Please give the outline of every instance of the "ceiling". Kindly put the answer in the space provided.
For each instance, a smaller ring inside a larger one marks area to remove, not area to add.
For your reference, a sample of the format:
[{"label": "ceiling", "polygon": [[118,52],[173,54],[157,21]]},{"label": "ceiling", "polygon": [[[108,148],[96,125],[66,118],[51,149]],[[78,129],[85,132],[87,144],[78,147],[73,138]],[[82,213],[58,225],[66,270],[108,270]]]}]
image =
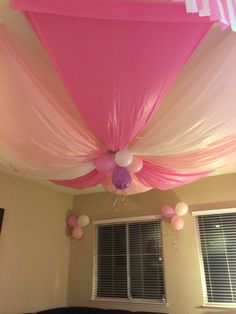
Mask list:
[{"label": "ceiling", "polygon": [[[34,52],[39,57],[45,58],[44,52],[38,40],[23,15],[19,12],[10,8],[8,4],[10,2],[7,0],[0,0],[0,24],[2,23],[19,35]],[[100,186],[93,188],[82,190],[76,190],[71,188],[61,187],[55,185],[44,180],[39,180],[32,178],[26,176],[15,172],[14,169],[10,169],[4,165],[0,165],[0,171],[6,172],[25,178],[29,179],[34,182],[49,186],[55,189],[69,193],[74,195],[77,194],[85,194],[90,193],[101,192],[105,190]],[[188,64],[187,67],[195,60],[200,53],[207,53],[208,47],[217,37],[222,35],[217,27],[213,27],[202,42],[199,48],[195,52]],[[236,173],[236,162],[235,165],[232,165],[223,169],[218,170],[210,175],[222,175],[232,173]]]}]

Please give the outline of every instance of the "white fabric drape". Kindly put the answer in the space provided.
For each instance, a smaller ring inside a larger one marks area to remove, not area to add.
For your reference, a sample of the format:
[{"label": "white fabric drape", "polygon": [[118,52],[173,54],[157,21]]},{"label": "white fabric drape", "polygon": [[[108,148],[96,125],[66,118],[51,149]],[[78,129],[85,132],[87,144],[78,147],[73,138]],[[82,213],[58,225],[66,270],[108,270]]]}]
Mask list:
[{"label": "white fabric drape", "polygon": [[19,42],[14,35],[1,26],[0,31],[0,145],[0,159],[4,164],[8,164],[20,171],[38,178],[55,179],[70,179],[82,176],[94,169],[92,160],[101,152],[101,146],[85,125],[59,79],[57,73],[49,63],[42,59],[38,59]]},{"label": "white fabric drape", "polygon": [[146,128],[143,133],[139,135],[136,141],[132,147],[133,152],[140,155],[151,156],[157,156],[172,155],[190,152],[216,146],[217,141],[225,141],[229,138],[236,136],[236,112],[235,97],[236,75],[236,66],[234,66],[236,58],[236,38],[234,33],[229,32],[223,34],[212,46],[206,54],[202,54],[195,63],[191,66],[182,74],[162,105],[164,107],[168,108],[160,118],[158,112]]}]

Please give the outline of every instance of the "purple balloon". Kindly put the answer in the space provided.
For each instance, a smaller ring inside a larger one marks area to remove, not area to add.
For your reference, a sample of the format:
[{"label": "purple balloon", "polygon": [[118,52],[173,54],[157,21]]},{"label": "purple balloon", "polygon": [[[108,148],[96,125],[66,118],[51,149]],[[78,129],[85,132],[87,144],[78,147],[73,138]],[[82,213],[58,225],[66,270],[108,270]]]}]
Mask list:
[{"label": "purple balloon", "polygon": [[131,182],[131,177],[127,169],[123,167],[118,166],[117,165],[113,171],[112,176],[112,182],[114,186],[118,189],[122,190],[126,189],[130,186]]}]

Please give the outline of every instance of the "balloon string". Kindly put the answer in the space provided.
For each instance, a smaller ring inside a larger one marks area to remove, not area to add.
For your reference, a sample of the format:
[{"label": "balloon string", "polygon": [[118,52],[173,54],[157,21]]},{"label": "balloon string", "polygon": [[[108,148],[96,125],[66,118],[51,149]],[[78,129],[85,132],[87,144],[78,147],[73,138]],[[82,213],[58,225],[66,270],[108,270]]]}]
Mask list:
[{"label": "balloon string", "polygon": [[126,191],[124,190],[122,190],[122,195],[120,195],[119,196],[118,191],[116,188],[116,196],[113,203],[112,208],[116,210],[118,210],[119,207],[123,208],[127,206],[128,200],[128,196],[127,198]]},{"label": "balloon string", "polygon": [[173,243],[176,244],[177,244],[178,240],[178,236],[177,231],[174,231],[173,236]]},{"label": "balloon string", "polygon": [[112,208],[114,209],[114,207],[115,209],[118,201],[118,195],[116,195],[115,200],[114,200]]},{"label": "balloon string", "polygon": [[177,246],[179,238],[179,234],[180,235],[178,231],[174,230],[173,235],[172,242],[172,246]]},{"label": "balloon string", "polygon": [[73,252],[76,248],[76,240],[72,238],[72,250]]},{"label": "balloon string", "polygon": [[128,202],[128,199],[126,194],[126,190],[124,188],[123,190],[123,194],[122,203],[124,207],[126,207]]}]

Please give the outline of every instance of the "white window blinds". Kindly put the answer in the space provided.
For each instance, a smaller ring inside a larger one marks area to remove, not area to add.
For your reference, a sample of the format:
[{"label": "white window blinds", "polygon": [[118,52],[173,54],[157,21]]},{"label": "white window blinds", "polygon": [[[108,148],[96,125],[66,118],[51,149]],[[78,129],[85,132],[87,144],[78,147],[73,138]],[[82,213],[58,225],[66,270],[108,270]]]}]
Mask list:
[{"label": "white window blinds", "polygon": [[236,213],[219,213],[221,214],[203,215],[199,215],[197,219],[199,235],[199,241],[201,253],[201,261],[205,282],[205,294],[204,296],[206,304],[219,304],[231,306],[236,306]]},{"label": "white window blinds", "polygon": [[94,296],[104,298],[126,298],[131,300],[135,299],[146,300],[154,300],[162,303],[165,302],[165,290],[164,281],[163,260],[162,241],[160,220],[155,221],[122,223],[105,225],[97,225],[97,239],[96,262],[96,269],[94,287]]},{"label": "white window blinds", "polygon": [[110,225],[106,226],[98,226],[98,243],[97,266],[97,297],[114,297],[123,298],[127,297],[127,276],[126,245],[126,229],[125,225]]}]

